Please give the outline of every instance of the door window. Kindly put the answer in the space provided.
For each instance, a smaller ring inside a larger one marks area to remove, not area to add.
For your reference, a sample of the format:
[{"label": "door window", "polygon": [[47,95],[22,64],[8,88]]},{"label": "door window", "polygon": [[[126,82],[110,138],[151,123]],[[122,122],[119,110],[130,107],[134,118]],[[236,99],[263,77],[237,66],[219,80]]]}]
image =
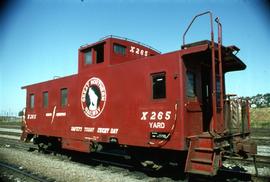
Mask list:
[{"label": "door window", "polygon": [[195,73],[188,71],[187,70],[186,85],[186,93],[187,97],[191,97],[191,98],[196,96],[196,84]]}]

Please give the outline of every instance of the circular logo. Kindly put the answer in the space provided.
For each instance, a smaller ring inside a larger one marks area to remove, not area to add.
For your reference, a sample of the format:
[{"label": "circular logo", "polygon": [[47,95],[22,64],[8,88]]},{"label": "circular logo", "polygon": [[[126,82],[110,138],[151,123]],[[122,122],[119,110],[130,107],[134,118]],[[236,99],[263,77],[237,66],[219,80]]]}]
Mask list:
[{"label": "circular logo", "polygon": [[81,96],[81,104],[83,111],[85,114],[87,116],[91,118],[97,118],[102,112],[105,106],[106,100],[106,91],[105,87],[103,83],[100,79],[96,77],[92,77],[86,82],[83,88]]}]

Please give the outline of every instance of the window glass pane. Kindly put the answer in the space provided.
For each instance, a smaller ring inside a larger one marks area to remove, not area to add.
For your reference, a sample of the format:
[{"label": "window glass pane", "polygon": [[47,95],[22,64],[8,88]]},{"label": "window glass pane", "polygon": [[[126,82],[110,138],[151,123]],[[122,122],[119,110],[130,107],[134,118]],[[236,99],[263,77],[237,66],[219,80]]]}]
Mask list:
[{"label": "window glass pane", "polygon": [[43,107],[47,108],[48,106],[48,92],[43,92]]},{"label": "window glass pane", "polygon": [[162,73],[158,74],[152,75],[152,85],[153,95],[153,99],[167,98],[166,97],[166,80],[165,73]]},{"label": "window glass pane", "polygon": [[100,63],[104,62],[104,44],[100,44],[102,45],[99,45],[94,48],[96,53],[96,62],[97,64]]},{"label": "window glass pane", "polygon": [[66,106],[68,102],[67,97],[68,92],[67,88],[63,88],[62,90],[61,88],[61,106]]},{"label": "window glass pane", "polygon": [[30,94],[30,108],[33,109],[34,107],[34,101],[35,95],[34,94]]},{"label": "window glass pane", "polygon": [[126,47],[118,44],[114,44],[113,47],[115,53],[117,54],[126,55]]},{"label": "window glass pane", "polygon": [[186,91],[187,97],[194,97],[196,96],[195,87],[195,74],[191,72],[188,71],[187,74],[186,87]]},{"label": "window glass pane", "polygon": [[90,50],[84,53],[84,58],[85,64],[92,64],[92,51]]}]

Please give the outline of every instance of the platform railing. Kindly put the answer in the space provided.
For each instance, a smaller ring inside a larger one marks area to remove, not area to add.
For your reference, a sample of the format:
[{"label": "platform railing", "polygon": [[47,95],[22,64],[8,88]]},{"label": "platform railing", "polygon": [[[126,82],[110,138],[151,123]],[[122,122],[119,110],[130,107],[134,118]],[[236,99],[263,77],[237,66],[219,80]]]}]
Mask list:
[{"label": "platform railing", "polygon": [[211,11],[207,11],[202,13],[201,13],[195,16],[194,17],[192,20],[184,33],[182,38],[183,42],[183,46],[184,46],[186,42],[185,41],[186,34],[187,34],[190,28],[194,22],[197,18],[205,15],[209,15],[210,19],[210,24],[211,36],[211,40],[213,43],[214,39],[213,27],[213,23],[212,12]]}]

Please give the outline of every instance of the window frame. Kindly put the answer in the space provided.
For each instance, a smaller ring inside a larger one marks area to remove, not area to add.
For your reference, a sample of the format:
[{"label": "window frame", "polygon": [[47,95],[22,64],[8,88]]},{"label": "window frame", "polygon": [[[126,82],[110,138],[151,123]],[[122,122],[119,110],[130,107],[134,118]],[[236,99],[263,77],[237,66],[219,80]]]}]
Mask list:
[{"label": "window frame", "polygon": [[30,93],[29,96],[29,107],[30,109],[34,109],[35,105],[35,94],[34,93]]},{"label": "window frame", "polygon": [[[113,43],[113,52],[117,55],[126,56],[127,55],[127,51],[125,50],[127,50],[127,46],[117,43]],[[118,50],[117,48],[118,46]],[[123,50],[125,51],[122,51]]]},{"label": "window frame", "polygon": [[[196,86],[196,73],[192,71],[188,70],[186,72],[186,79],[185,90],[185,94],[187,98],[191,98],[192,99],[197,97]],[[190,84],[190,79],[189,75],[192,75],[193,76],[192,83],[193,81],[192,90],[192,94],[189,94],[190,90],[189,86],[190,88],[189,82]]]},{"label": "window frame", "polygon": [[49,102],[49,98],[48,91],[44,91],[42,94],[42,104],[43,108],[48,108]]},{"label": "window frame", "polygon": [[105,45],[106,44],[102,43],[100,44],[99,44],[93,47],[94,53],[95,51],[94,55],[95,53],[95,59],[94,57],[95,64],[100,64],[104,62],[105,60]]},{"label": "window frame", "polygon": [[[60,103],[61,107],[66,107],[68,104],[68,88],[61,88],[60,91]],[[63,92],[66,91],[65,93]]]},{"label": "window frame", "polygon": [[[167,97],[167,91],[166,76],[166,72],[165,71],[163,72],[152,73],[151,76],[151,88],[152,94],[151,96],[152,100],[159,100],[166,99]],[[164,80],[163,79],[163,84],[161,92],[162,92],[164,93],[154,94],[158,92],[156,90],[154,83],[155,85],[155,80],[158,81],[159,77],[160,77],[162,76]]]},{"label": "window frame", "polygon": [[[91,47],[90,49],[86,49],[83,53],[84,57],[83,62],[84,60],[84,65],[92,65],[94,60],[93,59],[93,51]],[[90,57],[90,62],[87,62],[87,56],[90,52],[89,59]]]}]

